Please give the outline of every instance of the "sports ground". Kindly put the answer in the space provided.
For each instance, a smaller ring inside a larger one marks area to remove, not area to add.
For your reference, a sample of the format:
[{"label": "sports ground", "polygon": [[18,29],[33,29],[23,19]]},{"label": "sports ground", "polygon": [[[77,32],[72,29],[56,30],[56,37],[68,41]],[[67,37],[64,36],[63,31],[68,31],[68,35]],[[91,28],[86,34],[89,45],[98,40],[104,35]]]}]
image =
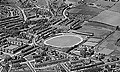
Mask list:
[{"label": "sports ground", "polygon": [[68,47],[73,47],[73,46],[78,44],[82,42],[83,40],[81,36],[77,35],[59,35],[61,36],[56,36],[48,39],[44,41],[44,44],[49,45],[55,47],[65,48]]}]

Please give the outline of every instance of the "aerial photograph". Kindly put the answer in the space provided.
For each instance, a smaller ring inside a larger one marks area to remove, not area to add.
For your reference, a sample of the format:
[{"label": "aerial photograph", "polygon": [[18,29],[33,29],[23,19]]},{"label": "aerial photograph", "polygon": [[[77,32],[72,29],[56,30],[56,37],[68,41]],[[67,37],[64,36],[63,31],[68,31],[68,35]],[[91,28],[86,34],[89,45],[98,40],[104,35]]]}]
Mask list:
[{"label": "aerial photograph", "polygon": [[120,0],[0,0],[0,72],[120,72]]}]

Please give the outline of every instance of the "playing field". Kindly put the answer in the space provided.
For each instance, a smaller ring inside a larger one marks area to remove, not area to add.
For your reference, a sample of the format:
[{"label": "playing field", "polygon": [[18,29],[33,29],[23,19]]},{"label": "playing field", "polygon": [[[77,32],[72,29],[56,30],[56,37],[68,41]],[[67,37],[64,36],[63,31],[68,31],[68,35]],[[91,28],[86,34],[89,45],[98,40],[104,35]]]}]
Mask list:
[{"label": "playing field", "polygon": [[75,35],[62,35],[54,37],[53,37],[44,41],[44,44],[56,47],[64,48],[67,47],[73,47],[73,46],[78,44],[82,42],[83,40],[81,36]]}]

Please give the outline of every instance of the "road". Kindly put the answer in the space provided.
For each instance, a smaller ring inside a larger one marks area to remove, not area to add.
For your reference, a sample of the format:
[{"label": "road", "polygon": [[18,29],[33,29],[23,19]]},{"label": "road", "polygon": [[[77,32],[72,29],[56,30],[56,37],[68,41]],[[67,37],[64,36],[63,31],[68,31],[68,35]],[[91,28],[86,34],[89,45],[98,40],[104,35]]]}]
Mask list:
[{"label": "road", "polygon": [[72,5],[73,6],[68,6],[63,9],[63,16],[66,18],[64,19],[68,18],[65,13],[68,8],[72,8],[74,6]]}]

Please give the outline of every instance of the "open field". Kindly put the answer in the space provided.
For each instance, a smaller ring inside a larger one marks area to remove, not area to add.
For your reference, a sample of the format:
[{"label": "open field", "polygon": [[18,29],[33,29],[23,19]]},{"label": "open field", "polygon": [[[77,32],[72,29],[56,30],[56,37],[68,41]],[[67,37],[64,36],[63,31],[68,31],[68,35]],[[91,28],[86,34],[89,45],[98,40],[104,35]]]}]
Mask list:
[{"label": "open field", "polygon": [[104,23],[115,26],[120,26],[120,13],[107,10],[104,11],[100,13],[100,14],[95,17],[89,20],[93,21],[96,21]]},{"label": "open field", "polygon": [[81,41],[82,43],[82,39],[81,36],[71,35],[63,35],[59,36],[53,37],[49,39],[44,42],[46,45],[50,45],[56,47],[61,47],[59,48],[63,47],[61,48],[70,47],[71,47],[75,45],[80,43]]},{"label": "open field", "polygon": [[120,14],[120,1],[118,2],[113,6],[109,9],[110,11],[119,12]]}]

